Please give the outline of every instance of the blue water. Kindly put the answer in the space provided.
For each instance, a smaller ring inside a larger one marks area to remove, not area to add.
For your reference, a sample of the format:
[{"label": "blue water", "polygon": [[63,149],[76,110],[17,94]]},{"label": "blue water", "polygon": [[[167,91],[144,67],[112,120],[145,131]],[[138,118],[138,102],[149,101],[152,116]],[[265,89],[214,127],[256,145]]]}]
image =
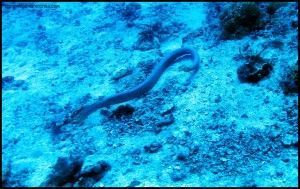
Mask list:
[{"label": "blue water", "polygon": [[[2,186],[12,187],[59,186],[87,187],[116,186],[229,186],[244,187],[265,186],[298,187],[298,28],[298,4],[294,2],[284,3],[161,3],[54,3],[2,3]],[[89,112],[87,107],[135,87],[150,77],[160,61],[182,47],[192,48],[198,55],[200,67],[190,84],[185,84],[195,69],[192,57],[188,54],[174,58],[175,63],[166,69],[158,81],[150,90],[137,96],[109,106],[98,108],[93,112]],[[80,116],[80,122],[73,123]]]}]

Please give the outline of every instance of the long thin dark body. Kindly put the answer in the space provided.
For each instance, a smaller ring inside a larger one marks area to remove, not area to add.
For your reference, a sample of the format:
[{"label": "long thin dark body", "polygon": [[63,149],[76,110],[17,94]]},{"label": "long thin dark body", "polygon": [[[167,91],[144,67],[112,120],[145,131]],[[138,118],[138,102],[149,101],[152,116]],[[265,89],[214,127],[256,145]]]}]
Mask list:
[{"label": "long thin dark body", "polygon": [[189,84],[192,79],[197,72],[199,68],[199,57],[197,52],[193,49],[184,47],[176,50],[170,53],[161,60],[155,67],[150,75],[145,81],[133,88],[129,90],[110,96],[104,98],[92,104],[83,107],[75,112],[71,116],[65,123],[79,123],[81,122],[92,113],[102,107],[105,107],[127,101],[140,97],[147,92],[152,89],[166,69],[173,64],[180,58],[184,56],[191,56],[193,60],[194,65],[192,74],[188,80],[186,84]]}]

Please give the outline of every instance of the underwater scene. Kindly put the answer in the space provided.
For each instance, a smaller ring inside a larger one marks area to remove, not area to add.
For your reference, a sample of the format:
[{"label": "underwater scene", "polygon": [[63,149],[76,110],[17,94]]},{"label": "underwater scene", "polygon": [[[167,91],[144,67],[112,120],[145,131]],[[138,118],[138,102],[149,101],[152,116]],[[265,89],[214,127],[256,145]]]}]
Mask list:
[{"label": "underwater scene", "polygon": [[23,3],[3,2],[2,8],[2,187],[40,187],[44,186],[95,187],[146,187],[150,186],[167,187],[194,186],[211,187],[298,187],[298,94],[299,90],[298,59],[298,2],[92,2],[77,2],[71,3],[45,2]]}]

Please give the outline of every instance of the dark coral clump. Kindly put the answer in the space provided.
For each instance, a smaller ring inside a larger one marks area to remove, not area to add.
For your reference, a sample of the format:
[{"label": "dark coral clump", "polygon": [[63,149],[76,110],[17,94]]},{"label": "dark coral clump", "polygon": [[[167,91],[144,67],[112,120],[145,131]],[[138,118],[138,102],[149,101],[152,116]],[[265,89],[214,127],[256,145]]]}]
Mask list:
[{"label": "dark coral clump", "polygon": [[298,68],[296,64],[295,66],[288,69],[286,74],[282,77],[282,81],[280,82],[281,88],[282,88],[285,95],[294,94],[292,93],[296,94],[298,93],[299,85],[299,79]]},{"label": "dark coral clump", "polygon": [[111,168],[110,164],[104,161],[100,161],[95,164],[97,165],[91,165],[87,166],[82,169],[83,165],[83,160],[78,156],[72,156],[68,157],[59,157],[51,173],[48,177],[46,181],[41,184],[42,187],[52,187],[65,186],[63,187],[69,186],[76,187],[80,186],[81,187],[91,187],[103,177]]},{"label": "dark coral clump", "polygon": [[133,20],[137,19],[140,13],[141,5],[139,3],[133,2],[132,3],[126,4],[122,10],[121,9],[121,13],[120,11],[122,17],[127,20]]},{"label": "dark coral clump", "polygon": [[270,15],[274,15],[278,9],[282,6],[282,2],[273,2],[269,3],[266,7],[266,12]]},{"label": "dark coral clump", "polygon": [[184,24],[175,22],[171,22],[170,24],[165,24],[159,21],[158,21],[151,24],[146,24],[138,35],[138,39],[134,47],[136,49],[145,51],[146,50],[154,49],[155,48],[159,48],[161,42],[163,42],[173,35],[179,32],[184,26]]},{"label": "dark coral clump", "polygon": [[160,22],[156,22],[153,24],[145,25],[143,30],[139,33],[138,37],[138,41],[136,43],[135,48],[141,50],[147,50],[155,48],[158,48],[160,45],[160,41],[162,40],[162,36],[165,34],[167,34],[167,32],[163,27],[162,23]]},{"label": "dark coral clump", "polygon": [[3,77],[2,80],[2,86],[8,83],[12,83],[14,81],[14,77],[12,76],[5,76],[7,77]]},{"label": "dark coral clump", "polygon": [[239,67],[237,71],[238,79],[242,82],[253,83],[257,83],[268,76],[271,72],[273,69],[273,65],[263,59],[260,55],[252,55],[246,57],[247,61],[247,63]]},{"label": "dark coral clump", "polygon": [[76,157],[70,156],[72,157],[59,157],[51,173],[48,177],[48,179],[40,186],[55,186],[53,187],[62,186],[66,186],[73,183],[77,180],[77,175],[80,171],[83,164],[83,160],[77,157]]},{"label": "dark coral clump", "polygon": [[104,10],[106,14],[107,15],[111,17],[115,16],[119,19],[125,21],[128,27],[131,27],[135,24],[133,23],[140,15],[141,4],[134,2],[127,3],[121,2],[123,3],[107,3],[107,5],[105,6]]},{"label": "dark coral clump", "polygon": [[260,29],[262,26],[261,16],[261,12],[258,5],[256,3],[252,2],[243,2],[245,3],[234,4],[223,12],[220,17],[222,28],[222,38],[227,39],[229,39],[240,38],[253,31]]},{"label": "dark coral clump", "polygon": [[131,106],[127,104],[126,105],[122,105],[120,106],[115,110],[113,112],[112,116],[118,119],[119,119],[124,116],[128,116],[132,115],[135,110],[134,107]]}]

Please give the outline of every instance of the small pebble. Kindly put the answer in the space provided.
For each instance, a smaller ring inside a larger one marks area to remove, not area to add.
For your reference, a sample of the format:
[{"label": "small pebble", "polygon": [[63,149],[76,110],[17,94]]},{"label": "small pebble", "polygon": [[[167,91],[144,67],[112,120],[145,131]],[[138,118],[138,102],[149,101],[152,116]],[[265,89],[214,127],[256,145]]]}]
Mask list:
[{"label": "small pebble", "polygon": [[171,113],[175,110],[175,106],[172,104],[168,104],[164,106],[163,106],[162,110],[160,114],[163,116]]},{"label": "small pebble", "polygon": [[155,153],[159,151],[162,146],[161,144],[157,142],[153,142],[152,144],[144,146],[144,148],[145,152],[150,153]]},{"label": "small pebble", "polygon": [[172,114],[171,114],[165,118],[161,119],[157,124],[157,127],[161,127],[171,125],[173,123],[174,123],[175,120]]},{"label": "small pebble", "polygon": [[182,172],[179,171],[179,170],[175,170],[171,173],[170,177],[171,176],[172,181],[176,182],[179,181],[180,181],[186,178],[186,174]]},{"label": "small pebble", "polygon": [[133,187],[137,186],[141,184],[141,182],[137,180],[135,180],[131,182],[129,186],[129,187]]},{"label": "small pebble", "polygon": [[120,68],[115,71],[112,75],[112,79],[114,80],[118,80],[126,76],[131,74],[132,73],[132,69],[123,67],[124,68]]},{"label": "small pebble", "polygon": [[242,113],[241,118],[248,118],[248,115],[247,114],[243,114]]},{"label": "small pebble", "polygon": [[283,160],[282,161],[286,163],[290,161],[290,159],[286,157],[285,157],[281,159]]},{"label": "small pebble", "polygon": [[220,103],[222,100],[221,96],[219,95],[215,98],[214,102],[216,103]]}]

